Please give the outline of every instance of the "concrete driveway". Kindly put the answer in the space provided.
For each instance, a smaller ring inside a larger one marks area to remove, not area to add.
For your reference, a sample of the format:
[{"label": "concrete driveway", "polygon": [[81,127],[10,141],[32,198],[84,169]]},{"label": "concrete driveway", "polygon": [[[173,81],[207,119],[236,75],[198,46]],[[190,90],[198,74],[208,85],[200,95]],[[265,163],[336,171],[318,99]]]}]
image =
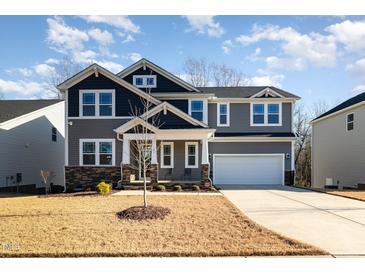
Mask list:
[{"label": "concrete driveway", "polygon": [[297,240],[311,244],[329,252],[334,256],[349,255],[365,255],[365,202],[335,196],[291,187],[281,186],[245,186],[232,188],[225,186],[221,191],[224,195],[249,217],[256,222],[278,233]]}]

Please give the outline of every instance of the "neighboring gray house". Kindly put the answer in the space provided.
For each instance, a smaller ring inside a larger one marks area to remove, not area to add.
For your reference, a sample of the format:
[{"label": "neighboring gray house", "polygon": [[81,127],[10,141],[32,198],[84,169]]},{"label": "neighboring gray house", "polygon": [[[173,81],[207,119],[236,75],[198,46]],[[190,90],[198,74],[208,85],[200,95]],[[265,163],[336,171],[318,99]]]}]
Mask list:
[{"label": "neighboring gray house", "polygon": [[42,178],[40,174],[40,170],[52,171],[51,182],[55,185],[64,185],[64,108],[64,101],[58,100],[0,100],[0,191],[16,191],[32,193],[37,193],[39,188],[43,188]]},{"label": "neighboring gray house", "polygon": [[[294,172],[294,135],[292,131],[293,105],[300,98],[279,88],[264,86],[226,87],[195,87],[177,77],[146,59],[137,62],[116,75],[95,63],[58,86],[59,90],[65,93],[66,106],[66,160],[65,165],[66,184],[70,190],[77,188],[91,188],[102,179],[115,183],[121,179],[127,184],[140,178],[140,170],[131,168],[131,144],[138,136],[132,132],[135,127],[145,127],[150,131],[151,168],[149,172],[151,183],[162,182],[200,182],[207,186],[211,180],[216,184],[279,184],[290,183]],[[157,117],[162,126],[157,128],[150,124],[145,124],[142,119],[132,117],[130,108],[141,109],[141,98],[149,100],[152,106],[147,115],[152,119]],[[145,92],[146,88],[151,89],[151,97]]]},{"label": "neighboring gray house", "polygon": [[358,184],[365,184],[365,93],[362,93],[340,104],[312,121],[312,187],[317,188],[324,188],[326,185],[331,186],[333,185],[341,187],[354,187]]}]

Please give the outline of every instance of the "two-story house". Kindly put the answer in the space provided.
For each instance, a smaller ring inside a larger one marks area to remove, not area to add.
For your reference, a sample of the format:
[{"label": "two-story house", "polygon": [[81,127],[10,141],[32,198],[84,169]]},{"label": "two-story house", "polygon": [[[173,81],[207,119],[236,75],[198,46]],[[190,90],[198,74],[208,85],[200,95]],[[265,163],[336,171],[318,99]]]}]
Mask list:
[{"label": "two-story house", "polygon": [[[69,188],[93,186],[102,179],[113,182],[121,180],[126,184],[139,179],[141,171],[132,168],[132,142],[140,137],[132,130],[136,127],[146,128],[149,133],[151,157],[151,167],[148,173],[152,184],[158,181],[179,182],[200,182],[207,186],[212,179],[215,185],[256,184],[279,184],[290,183],[294,168],[294,135],[292,131],[293,106],[299,97],[278,88],[265,86],[223,87],[195,87],[146,59],[142,59],[116,75],[95,63],[59,85],[60,91],[65,93],[66,113],[65,178]],[[158,127],[134,115],[136,109],[142,110],[141,99],[149,101],[151,108],[140,116],[151,118],[158,117],[159,123]]]},{"label": "two-story house", "polygon": [[348,187],[355,187],[361,184],[365,187],[365,92],[351,98],[329,110],[312,121],[312,187],[317,188],[324,188],[325,186]]}]

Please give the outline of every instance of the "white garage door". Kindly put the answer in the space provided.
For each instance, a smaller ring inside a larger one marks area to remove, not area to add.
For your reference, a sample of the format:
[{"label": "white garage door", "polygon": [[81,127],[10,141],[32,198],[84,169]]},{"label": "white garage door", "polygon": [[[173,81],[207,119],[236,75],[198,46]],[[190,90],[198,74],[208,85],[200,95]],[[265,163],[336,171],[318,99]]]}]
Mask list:
[{"label": "white garage door", "polygon": [[282,184],[284,183],[284,155],[278,154],[255,154],[257,155],[249,154],[228,155],[218,154],[214,154],[213,173],[214,184]]}]

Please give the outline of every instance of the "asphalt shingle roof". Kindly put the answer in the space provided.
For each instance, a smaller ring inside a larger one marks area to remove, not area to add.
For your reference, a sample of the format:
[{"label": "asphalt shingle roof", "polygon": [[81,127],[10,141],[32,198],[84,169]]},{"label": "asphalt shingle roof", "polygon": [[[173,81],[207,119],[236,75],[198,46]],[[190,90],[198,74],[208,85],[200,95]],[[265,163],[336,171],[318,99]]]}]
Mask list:
[{"label": "asphalt shingle roof", "polygon": [[51,105],[62,101],[63,100],[53,99],[48,99],[46,100],[0,100],[0,123],[4,122],[9,120],[20,116],[37,110]]},{"label": "asphalt shingle roof", "polygon": [[322,118],[331,114],[339,111],[346,108],[361,102],[364,101],[365,101],[365,92],[353,97],[342,103],[338,105],[326,112],[319,116],[312,121]]},{"label": "asphalt shingle roof", "polygon": [[219,98],[248,98],[261,91],[266,88],[269,88],[280,94],[285,97],[290,98],[294,98],[299,99],[299,97],[293,94],[278,88],[270,86],[244,86],[240,87],[198,87],[199,91],[200,90],[204,93],[213,93]]}]

